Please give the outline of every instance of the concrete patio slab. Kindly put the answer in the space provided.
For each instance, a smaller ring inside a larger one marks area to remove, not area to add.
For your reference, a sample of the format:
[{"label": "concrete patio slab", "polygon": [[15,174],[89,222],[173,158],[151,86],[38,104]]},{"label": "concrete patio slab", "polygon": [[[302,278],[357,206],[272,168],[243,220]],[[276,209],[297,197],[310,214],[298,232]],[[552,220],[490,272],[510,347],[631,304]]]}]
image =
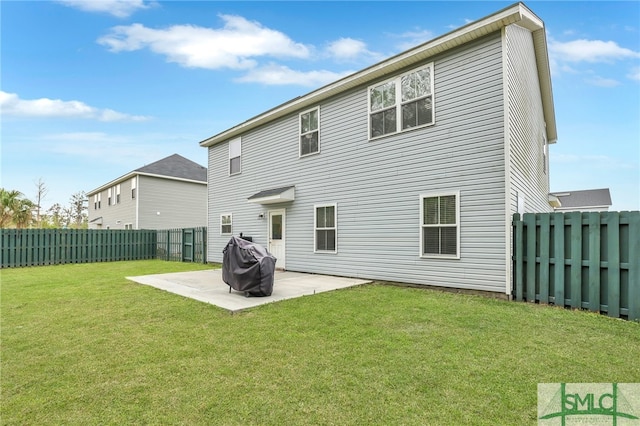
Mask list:
[{"label": "concrete patio slab", "polygon": [[365,284],[372,281],[359,279],[283,271],[275,271],[273,294],[267,297],[245,297],[244,293],[233,291],[229,294],[229,287],[222,279],[221,269],[211,270],[173,273],[128,277],[129,280],[217,306],[230,311],[235,312],[265,304],[308,295]]}]

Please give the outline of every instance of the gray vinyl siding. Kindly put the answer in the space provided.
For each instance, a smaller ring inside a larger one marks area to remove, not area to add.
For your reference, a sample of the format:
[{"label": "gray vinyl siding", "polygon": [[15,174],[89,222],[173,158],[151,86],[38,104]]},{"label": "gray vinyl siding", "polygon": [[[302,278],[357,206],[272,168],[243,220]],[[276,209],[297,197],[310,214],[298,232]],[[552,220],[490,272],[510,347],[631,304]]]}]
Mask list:
[{"label": "gray vinyl siding", "polygon": [[184,181],[139,175],[137,192],[139,206],[138,207],[139,220],[138,229],[161,229],[195,227],[206,226],[206,219],[207,185]]},{"label": "gray vinyl siding", "polygon": [[[88,204],[89,211],[88,218],[90,229],[125,229],[125,224],[132,224],[135,228],[135,199],[131,199],[131,179],[127,179],[119,183],[121,188],[120,195],[120,203],[114,204],[109,205],[108,189],[101,191],[101,206],[98,210],[94,208],[94,196],[93,192],[89,197]],[[100,227],[91,221],[102,216],[102,224]],[[110,187],[112,191],[112,199],[115,200],[115,188],[117,183]]]},{"label": "gray vinyl siding", "polygon": [[[228,142],[209,147],[208,261],[222,262],[222,249],[230,236],[220,234],[220,213],[233,213],[233,234],[252,235],[256,242],[267,246],[267,210],[286,208],[286,266],[288,270],[500,292],[505,292],[506,249],[505,220],[504,108],[501,33],[496,33],[431,59],[434,64],[435,125],[373,140],[368,140],[367,86],[354,89],[320,104],[321,154],[302,158],[298,157],[298,114],[290,115],[242,135],[242,174],[228,177]],[[420,194],[460,192],[460,260],[420,258]],[[337,203],[337,254],[314,253],[314,204]],[[295,201],[280,205],[257,205],[247,202],[248,197],[260,191],[295,184]]]},{"label": "gray vinyl siding", "polygon": [[532,35],[530,31],[516,25],[506,26],[506,60],[508,119],[508,136],[510,148],[509,156],[510,166],[510,214],[517,212],[517,197],[524,195],[526,212],[547,212],[552,210],[548,202],[549,184],[548,154],[546,161],[546,173],[543,166],[543,139],[545,131],[545,125]]}]

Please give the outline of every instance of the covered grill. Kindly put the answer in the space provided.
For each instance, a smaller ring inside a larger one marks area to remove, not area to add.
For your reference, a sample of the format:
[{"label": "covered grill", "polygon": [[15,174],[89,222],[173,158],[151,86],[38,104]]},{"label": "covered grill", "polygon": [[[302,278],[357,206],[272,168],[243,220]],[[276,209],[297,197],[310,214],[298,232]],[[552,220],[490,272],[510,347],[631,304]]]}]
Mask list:
[{"label": "covered grill", "polygon": [[223,260],[222,275],[223,281],[230,286],[229,291],[233,290],[244,292],[246,297],[253,296],[261,297],[272,295],[276,258],[260,245],[235,236],[229,240],[223,251]]}]

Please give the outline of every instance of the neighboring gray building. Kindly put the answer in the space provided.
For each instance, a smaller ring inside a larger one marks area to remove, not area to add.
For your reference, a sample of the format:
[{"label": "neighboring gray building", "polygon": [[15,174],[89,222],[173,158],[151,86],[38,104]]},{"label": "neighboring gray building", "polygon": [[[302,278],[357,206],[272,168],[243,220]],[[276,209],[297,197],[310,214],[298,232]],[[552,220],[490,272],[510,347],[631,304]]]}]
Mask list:
[{"label": "neighboring gray building", "polygon": [[130,172],[93,190],[88,193],[89,229],[164,229],[206,226],[207,192],[207,168],[176,154],[170,156]]},{"label": "neighboring gray building", "polygon": [[199,143],[208,149],[208,261],[222,262],[222,251],[231,236],[242,232],[268,248],[278,259],[278,266],[288,270],[506,293],[511,292],[511,217],[517,211],[552,212],[549,202],[548,143],[556,143],[556,126],[544,23],[521,2],[272,109]]},{"label": "neighboring gray building", "polygon": [[607,211],[612,204],[609,188],[602,189],[582,190],[572,191],[555,192],[551,194],[557,198],[559,202],[557,207],[553,207],[555,211],[562,212],[577,211],[590,212]]}]

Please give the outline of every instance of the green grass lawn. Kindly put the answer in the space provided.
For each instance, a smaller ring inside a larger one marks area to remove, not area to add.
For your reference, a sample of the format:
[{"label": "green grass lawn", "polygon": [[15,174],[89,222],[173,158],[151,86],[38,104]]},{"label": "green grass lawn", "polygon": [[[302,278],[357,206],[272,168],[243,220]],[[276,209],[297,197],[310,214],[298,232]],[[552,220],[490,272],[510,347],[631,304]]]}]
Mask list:
[{"label": "green grass lawn", "polygon": [[158,261],[133,261],[1,270],[1,424],[62,424],[315,425],[536,424],[538,382],[640,382],[640,324],[577,311],[427,290],[374,284],[270,304],[233,315],[219,308],[125,280],[125,276],[204,269],[210,266]]}]

